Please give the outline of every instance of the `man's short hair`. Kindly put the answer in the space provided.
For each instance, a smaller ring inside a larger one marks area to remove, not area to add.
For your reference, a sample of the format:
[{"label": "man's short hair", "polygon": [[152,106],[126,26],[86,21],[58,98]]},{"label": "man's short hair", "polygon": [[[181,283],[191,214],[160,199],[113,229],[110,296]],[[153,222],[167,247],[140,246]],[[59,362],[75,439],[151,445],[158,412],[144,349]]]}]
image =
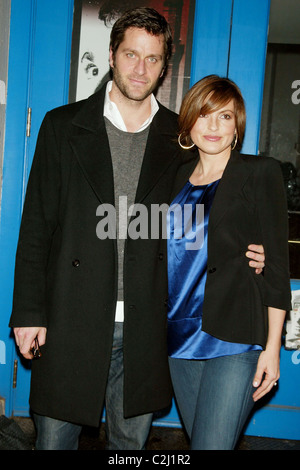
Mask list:
[{"label": "man's short hair", "polygon": [[139,8],[134,8],[127,11],[117,20],[112,29],[110,39],[110,47],[114,56],[120,44],[123,42],[125,33],[128,29],[133,27],[146,30],[149,33],[155,36],[162,35],[164,36],[164,67],[166,67],[171,56],[172,52],[172,34],[170,26],[164,16],[160,15],[155,9],[146,7],[137,7]]}]

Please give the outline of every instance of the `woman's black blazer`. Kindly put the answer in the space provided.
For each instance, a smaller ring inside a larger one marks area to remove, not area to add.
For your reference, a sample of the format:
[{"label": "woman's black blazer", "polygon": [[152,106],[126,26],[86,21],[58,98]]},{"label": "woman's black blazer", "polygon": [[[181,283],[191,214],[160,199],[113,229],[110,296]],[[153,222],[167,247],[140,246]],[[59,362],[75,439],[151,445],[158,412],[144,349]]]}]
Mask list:
[{"label": "woman's black blazer", "polygon": [[[288,214],[282,174],[279,163],[272,158],[243,155],[236,151],[233,151],[217,190],[210,214],[208,232],[208,262],[203,311],[203,330],[208,333],[223,340],[240,343],[265,345],[267,336],[267,306],[285,310],[291,310],[291,297],[288,254]],[[245,256],[248,244],[263,244],[266,258],[264,272],[259,275],[255,274],[255,270],[249,266],[249,259]]]}]

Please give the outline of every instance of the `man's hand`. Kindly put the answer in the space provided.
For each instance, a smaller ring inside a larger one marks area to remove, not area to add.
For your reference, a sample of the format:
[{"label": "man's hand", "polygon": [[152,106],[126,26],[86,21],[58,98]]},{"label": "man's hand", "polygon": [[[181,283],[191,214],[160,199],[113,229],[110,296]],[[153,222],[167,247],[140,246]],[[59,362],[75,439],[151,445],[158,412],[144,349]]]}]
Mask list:
[{"label": "man's hand", "polygon": [[37,337],[40,346],[44,345],[46,340],[46,334],[47,330],[43,327],[19,327],[14,329],[16,343],[19,348],[21,354],[27,359],[32,359],[32,355],[30,351],[33,346],[34,348],[35,342],[35,338]]},{"label": "man's hand", "polygon": [[262,271],[265,265],[265,260],[264,247],[261,245],[259,245],[252,244],[248,246],[248,251],[246,252],[246,256],[252,260],[250,261],[249,262],[249,266],[257,269],[255,269],[256,274],[261,274]]}]

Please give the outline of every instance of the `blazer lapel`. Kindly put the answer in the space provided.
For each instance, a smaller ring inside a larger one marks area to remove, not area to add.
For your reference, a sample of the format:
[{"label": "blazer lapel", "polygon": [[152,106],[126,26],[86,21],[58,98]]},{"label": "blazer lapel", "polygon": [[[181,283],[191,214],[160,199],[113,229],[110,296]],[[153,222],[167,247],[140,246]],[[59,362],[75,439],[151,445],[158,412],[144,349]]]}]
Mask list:
[{"label": "blazer lapel", "polygon": [[210,232],[214,230],[217,226],[230,207],[233,199],[241,190],[250,174],[249,167],[242,159],[238,151],[234,150],[232,153],[224,172],[215,195],[211,210],[210,212],[209,225]]},{"label": "blazer lapel", "polygon": [[192,151],[178,149],[179,157],[181,161],[179,168],[177,172],[172,191],[171,202],[172,202],[177,194],[178,194],[189,179],[195,168],[197,164],[199,159],[199,155],[197,149],[195,149]]},{"label": "blazer lapel", "polygon": [[101,203],[105,203],[114,204],[114,192],[113,171],[108,140],[103,115],[103,111],[105,92],[105,85],[100,91],[90,97],[85,103],[77,115],[73,118],[73,123],[78,129],[75,135],[71,137],[70,142],[80,166],[87,180]]}]

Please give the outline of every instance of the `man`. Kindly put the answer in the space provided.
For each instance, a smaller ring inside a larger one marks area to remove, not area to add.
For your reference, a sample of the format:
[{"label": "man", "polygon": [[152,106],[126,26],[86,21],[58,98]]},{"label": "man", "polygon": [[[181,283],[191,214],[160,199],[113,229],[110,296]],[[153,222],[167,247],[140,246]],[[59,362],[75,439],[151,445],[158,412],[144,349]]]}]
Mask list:
[{"label": "man", "polygon": [[[171,402],[172,390],[168,368],[166,342],[166,316],[167,276],[165,239],[127,237],[103,236],[104,221],[110,220],[105,209],[116,206],[118,221],[120,196],[126,196],[128,208],[134,203],[141,204],[150,212],[153,205],[170,204],[172,185],[179,166],[182,162],[176,141],[177,116],[156,102],[153,93],[167,65],[171,52],[171,33],[166,20],[153,9],[137,8],[124,14],[114,25],[111,36],[110,57],[113,79],[108,85],[85,101],[58,108],[47,114],[41,127],[27,190],[16,260],[14,302],[11,322],[20,351],[27,359],[37,336],[42,349],[42,357],[32,363],[32,377],[30,401],[37,426],[37,449],[76,449],[82,424],[97,426],[105,403],[109,449],[143,449],[149,432],[153,412],[168,406]],[[191,154],[182,183],[186,180],[196,164],[195,156]]]}]

